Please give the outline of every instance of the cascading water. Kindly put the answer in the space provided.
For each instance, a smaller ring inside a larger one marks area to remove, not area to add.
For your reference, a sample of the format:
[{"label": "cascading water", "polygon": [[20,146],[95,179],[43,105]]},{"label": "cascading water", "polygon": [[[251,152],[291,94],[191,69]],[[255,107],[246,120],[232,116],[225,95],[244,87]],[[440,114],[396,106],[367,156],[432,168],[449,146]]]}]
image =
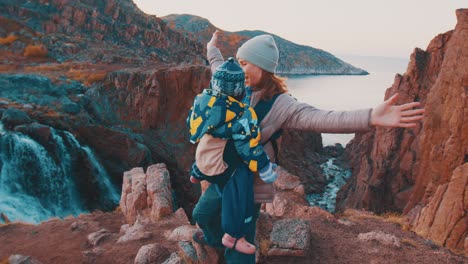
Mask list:
[{"label": "cascading water", "polygon": [[306,197],[308,201],[311,206],[318,206],[330,212],[334,212],[336,205],[336,197],[339,190],[346,182],[350,178],[351,174],[351,170],[342,168],[334,164],[335,158],[331,158],[326,162],[321,165],[322,170],[327,179],[328,183],[323,193],[314,194],[310,194]]},{"label": "cascading water", "polygon": [[80,144],[72,134],[66,131],[64,133],[66,139],[73,144],[73,146],[78,148],[85,153],[90,165],[90,169],[95,178],[99,189],[102,194],[100,204],[108,207],[116,204],[120,201],[120,196],[119,191],[115,188],[114,184],[110,181],[110,177],[105,169],[98,160],[93,151],[87,146],[81,146]]},{"label": "cascading water", "polygon": [[71,133],[51,129],[51,139],[45,147],[30,137],[20,133],[6,132],[0,122],[0,213],[4,213],[11,221],[21,221],[37,223],[52,217],[63,217],[77,214],[100,208],[109,210],[116,206],[120,197],[117,190],[110,180],[104,168],[100,164],[89,147],[82,147]]}]

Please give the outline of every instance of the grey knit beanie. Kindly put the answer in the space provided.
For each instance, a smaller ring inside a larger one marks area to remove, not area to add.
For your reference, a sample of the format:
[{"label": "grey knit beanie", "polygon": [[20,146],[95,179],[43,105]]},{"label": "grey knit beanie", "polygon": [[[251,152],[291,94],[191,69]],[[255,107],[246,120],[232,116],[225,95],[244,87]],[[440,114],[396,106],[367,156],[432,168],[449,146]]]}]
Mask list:
[{"label": "grey knit beanie", "polygon": [[268,72],[275,73],[276,68],[278,64],[279,56],[279,52],[275,42],[271,35],[259,35],[249,40],[242,45],[238,50],[236,57],[245,60],[251,63]]},{"label": "grey knit beanie", "polygon": [[245,91],[245,75],[240,65],[235,62],[234,58],[230,57],[230,58],[217,68],[212,77],[211,82],[211,89],[218,92],[226,95],[235,97],[239,97],[243,95]]}]

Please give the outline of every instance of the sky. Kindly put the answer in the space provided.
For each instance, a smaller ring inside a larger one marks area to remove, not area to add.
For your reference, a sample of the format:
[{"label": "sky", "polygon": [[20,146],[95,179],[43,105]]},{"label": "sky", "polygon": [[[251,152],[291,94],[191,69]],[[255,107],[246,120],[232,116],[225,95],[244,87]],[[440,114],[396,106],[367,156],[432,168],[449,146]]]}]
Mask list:
[{"label": "sky", "polygon": [[217,27],[227,31],[254,30],[261,30],[275,34],[296,43],[322,49],[337,55],[351,55],[374,56],[408,58],[416,46],[425,50],[431,40],[437,35],[448,31],[454,28],[456,24],[456,17],[455,10],[459,8],[468,8],[468,0],[325,0],[293,0],[285,1],[263,0],[238,0],[232,1],[210,0],[166,0],[162,1],[148,0],[133,0],[138,7],[146,13],[160,17],[171,14],[190,14],[204,17]]}]

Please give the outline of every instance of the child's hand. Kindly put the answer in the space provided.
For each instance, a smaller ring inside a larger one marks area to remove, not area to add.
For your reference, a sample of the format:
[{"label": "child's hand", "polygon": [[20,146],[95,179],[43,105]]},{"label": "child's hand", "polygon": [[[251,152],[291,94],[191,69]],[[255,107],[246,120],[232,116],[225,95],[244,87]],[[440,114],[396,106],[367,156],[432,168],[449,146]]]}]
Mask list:
[{"label": "child's hand", "polygon": [[211,39],[207,44],[207,48],[209,48],[211,46],[217,47],[218,41],[218,37],[220,33],[219,29],[218,31],[217,29],[213,34]]},{"label": "child's hand", "polygon": [[201,181],[197,179],[193,176],[190,176],[190,181],[194,184],[196,184],[200,182]]},{"label": "child's hand", "polygon": [[263,168],[259,170],[259,175],[262,180],[267,183],[271,183],[275,181],[276,180],[278,176],[274,169],[276,169],[277,165],[273,163],[269,163],[268,165]]}]

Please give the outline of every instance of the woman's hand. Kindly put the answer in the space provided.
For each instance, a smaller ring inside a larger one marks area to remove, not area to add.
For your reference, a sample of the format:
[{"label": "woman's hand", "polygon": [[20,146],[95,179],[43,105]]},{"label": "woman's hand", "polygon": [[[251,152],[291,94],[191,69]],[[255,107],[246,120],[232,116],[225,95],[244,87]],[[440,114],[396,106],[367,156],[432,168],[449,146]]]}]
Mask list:
[{"label": "woman's hand", "polygon": [[211,40],[207,43],[207,48],[209,48],[211,46],[217,47],[218,39],[218,35],[219,37],[220,32],[221,31],[217,30],[213,33]]},{"label": "woman's hand", "polygon": [[401,105],[394,105],[398,98],[398,93],[394,94],[394,95],[372,110],[370,123],[375,126],[392,127],[399,127],[406,128],[415,127],[418,121],[422,119],[425,111],[423,108],[419,109],[414,109],[412,108],[420,106],[420,102],[414,102]]}]

